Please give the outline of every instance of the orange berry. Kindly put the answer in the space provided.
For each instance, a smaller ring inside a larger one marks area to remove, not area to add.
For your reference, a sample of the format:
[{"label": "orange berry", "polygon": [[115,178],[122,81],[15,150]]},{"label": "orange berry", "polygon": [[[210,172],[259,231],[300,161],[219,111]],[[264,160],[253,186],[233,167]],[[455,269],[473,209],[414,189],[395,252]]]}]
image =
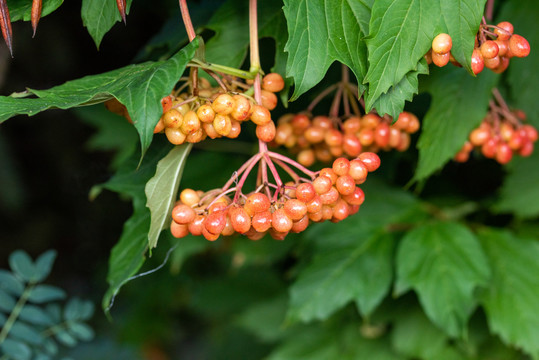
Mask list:
[{"label": "orange berry", "polygon": [[293,225],[293,224],[292,220],[288,217],[284,209],[280,207],[280,209],[275,210],[272,215],[272,228],[279,232],[285,233],[290,231]]},{"label": "orange berry", "polygon": [[171,234],[176,238],[182,238],[188,235],[189,234],[188,225],[184,224],[179,224],[174,221],[172,221],[170,226]]},{"label": "orange berry", "polygon": [[291,220],[296,221],[301,219],[307,212],[307,207],[305,203],[297,199],[288,199],[285,203],[283,208],[286,214]]},{"label": "orange berry", "polygon": [[180,145],[184,143],[186,139],[186,134],[181,131],[181,129],[177,128],[166,128],[165,130],[165,134],[170,143],[171,143],[175,145]]},{"label": "orange berry", "polygon": [[259,212],[253,215],[251,220],[252,228],[253,228],[258,232],[263,233],[267,231],[271,228],[272,215],[270,211],[266,209],[266,211]]},{"label": "orange berry", "polygon": [[232,226],[237,233],[243,234],[247,232],[251,227],[251,218],[244,208],[240,207],[234,207],[229,210],[228,213]]},{"label": "orange berry", "polygon": [[271,204],[269,199],[266,194],[260,193],[254,193],[247,197],[244,207],[248,214],[252,216],[257,213],[269,210]]},{"label": "orange berry", "polygon": [[443,54],[447,53],[451,50],[452,46],[452,40],[450,35],[445,33],[440,33],[433,39],[432,44],[432,49],[433,53],[439,54]]},{"label": "orange berry", "polygon": [[213,122],[215,116],[215,112],[211,106],[212,105],[206,104],[201,106],[197,109],[197,115],[200,121],[204,123],[209,123]]},{"label": "orange berry", "polygon": [[265,125],[271,122],[271,115],[268,109],[260,105],[253,105],[251,109],[252,109],[251,115],[250,117],[251,121],[257,125]]},{"label": "orange berry", "polygon": [[262,87],[263,89],[274,93],[283,90],[285,85],[283,77],[280,74],[276,73],[270,73],[266,75],[265,75],[262,80]]},{"label": "orange berry", "polygon": [[270,142],[275,138],[276,130],[275,126],[272,120],[270,122],[264,125],[258,125],[256,128],[256,134],[257,138],[265,142]]},{"label": "orange berry", "polygon": [[201,127],[201,123],[195,111],[189,110],[184,116],[183,121],[181,125],[181,131],[187,135],[196,132]]},{"label": "orange berry", "polygon": [[161,117],[165,126],[165,127],[170,128],[176,128],[174,129],[180,128],[183,122],[183,116],[178,110],[174,109],[170,109],[170,110],[164,113]]},{"label": "orange berry", "polygon": [[230,114],[231,117],[236,120],[241,121],[247,120],[249,118],[251,111],[251,103],[247,97],[237,94],[232,97],[234,98],[235,105],[232,112]]},{"label": "orange berry", "polygon": [[278,100],[277,96],[272,92],[267,91],[262,89],[261,94],[261,102],[264,107],[271,111],[272,110],[277,106]]},{"label": "orange berry", "polygon": [[235,105],[235,102],[232,96],[228,94],[220,94],[214,99],[212,103],[212,107],[215,112],[219,114],[227,115],[231,113],[234,109]]}]

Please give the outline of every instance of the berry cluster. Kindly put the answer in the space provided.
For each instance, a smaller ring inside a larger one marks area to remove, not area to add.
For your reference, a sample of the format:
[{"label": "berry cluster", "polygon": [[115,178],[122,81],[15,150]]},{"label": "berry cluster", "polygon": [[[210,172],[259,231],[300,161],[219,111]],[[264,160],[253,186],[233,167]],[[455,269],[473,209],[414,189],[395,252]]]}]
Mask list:
[{"label": "berry cluster", "polygon": [[517,154],[525,157],[532,154],[534,147],[534,143],[538,138],[538,131],[531,125],[521,123],[526,120],[526,116],[524,112],[520,110],[511,111],[503,109],[492,103],[491,109],[482,122],[479,127],[475,129],[470,133],[469,138],[459,152],[455,155],[454,160],[458,162],[466,162],[469,158],[471,151],[475,148],[482,153],[485,157],[494,159],[501,164],[505,164],[511,161],[513,154]]},{"label": "berry cluster", "polygon": [[353,115],[342,121],[325,116],[311,116],[305,113],[295,114],[287,114],[279,119],[274,141],[270,145],[283,145],[297,155],[297,161],[304,166],[310,166],[317,160],[324,162],[328,162],[340,156],[357,157],[362,151],[377,152],[381,150],[387,151],[393,149],[404,152],[410,145],[410,135],[418,130],[420,125],[416,116],[408,112],[402,112],[395,123],[391,124],[392,120],[390,117],[381,117],[375,113],[369,113],[361,117]]},{"label": "berry cluster", "polygon": [[331,168],[324,168],[319,172],[312,176],[312,180],[298,178],[295,182],[287,183],[272,197],[268,190],[266,194],[261,189],[246,195],[238,196],[238,190],[233,200],[228,197],[226,187],[204,193],[190,189],[184,189],[180,194],[180,198],[172,211],[171,233],[178,239],[188,235],[202,236],[211,241],[218,239],[220,235],[227,236],[242,234],[253,240],[258,240],[268,233],[275,239],[282,241],[289,232],[297,233],[306,229],[309,223],[326,221],[339,222],[358,211],[365,198],[363,191],[356,185],[364,182],[369,172],[376,170],[380,164],[380,159],[376,154],[367,152],[352,160],[341,158],[336,159]]},{"label": "berry cluster", "polygon": [[[480,30],[475,39],[475,47],[472,54],[471,63],[472,70],[477,76],[485,67],[497,73],[500,73],[506,70],[512,57],[526,57],[530,52],[530,46],[528,41],[520,35],[514,33],[513,25],[509,22],[504,21],[494,25],[481,24]],[[461,66],[453,57],[450,52],[452,45],[452,40],[449,34],[442,33],[436,36],[432,42],[432,48],[425,56],[429,64],[432,63],[440,67],[444,66],[450,61],[457,66]]]},{"label": "berry cluster", "polygon": [[[238,137],[241,131],[241,123],[250,120],[256,125],[256,134],[259,139],[266,142],[271,141],[275,135],[275,125],[271,118],[270,110],[274,109],[277,104],[277,97],[275,93],[281,91],[284,87],[284,81],[280,74],[270,73],[263,77],[261,87],[261,105],[258,105],[250,95],[253,90],[251,84],[244,83],[235,78],[231,79],[226,78],[222,79],[222,86],[212,87],[209,81],[199,77],[196,95],[190,95],[183,93],[176,95],[170,95],[162,99],[163,114],[155,126],[154,133],[160,133],[164,132],[169,142],[175,145],[180,145],[186,142],[197,143],[208,137],[212,139],[223,137],[234,138]],[[111,100],[105,104],[109,110],[131,119],[124,106],[115,100]],[[186,82],[180,87],[180,91],[190,84]]]}]

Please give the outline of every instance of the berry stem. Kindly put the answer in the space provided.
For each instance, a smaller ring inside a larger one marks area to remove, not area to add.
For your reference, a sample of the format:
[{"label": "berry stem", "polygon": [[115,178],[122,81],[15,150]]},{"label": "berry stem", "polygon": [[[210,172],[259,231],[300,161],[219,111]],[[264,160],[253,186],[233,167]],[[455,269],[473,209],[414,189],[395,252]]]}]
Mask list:
[{"label": "berry stem", "polygon": [[313,180],[317,173],[310,170],[293,160],[287,157],[280,154],[274,152],[268,151],[267,153],[270,158],[277,159],[283,161],[283,162],[293,166],[312,178]]},{"label": "berry stem", "polygon": [[262,153],[257,153],[246,163],[242,166],[242,168],[246,165],[247,165],[244,170],[243,174],[238,183],[236,187],[236,191],[233,202],[237,202],[241,193],[241,190],[248,176],[252,170],[255,165],[259,162],[262,157]]},{"label": "berry stem", "polygon": [[493,16],[494,4],[494,0],[487,0],[486,8],[485,13],[486,18],[490,21],[492,20]]},{"label": "berry stem", "polygon": [[339,113],[341,98],[342,100],[343,91],[343,87],[344,89],[343,83],[339,83],[338,86],[336,93],[331,106],[330,113],[331,114],[329,114],[331,118],[337,118]]},{"label": "berry stem", "polygon": [[300,178],[297,173],[296,173],[286,164],[280,160],[278,159],[273,159],[274,162],[278,165],[286,172],[287,172],[294,181],[294,182],[298,183],[300,179]]},{"label": "berry stem", "polygon": [[192,23],[187,5],[187,0],[179,0],[179,4],[183,22],[185,26],[188,36],[190,43],[196,36],[196,34]]},{"label": "berry stem", "polygon": [[233,182],[237,181],[238,178],[250,165],[252,169],[251,163],[255,163],[252,165],[256,164],[259,160],[261,156],[259,153],[254,155],[248,160],[236,171],[235,171],[233,175],[221,189],[221,191],[225,191],[230,187]]},{"label": "berry stem", "polygon": [[260,69],[259,47],[258,44],[258,35],[257,12],[257,0],[249,0],[249,20],[250,42],[250,73],[258,73]]},{"label": "berry stem", "polygon": [[252,73],[247,71],[234,68],[218,64],[205,62],[195,58],[188,63],[188,66],[193,67],[203,68],[206,72],[208,70],[233,76],[245,79],[253,79],[257,73]]},{"label": "berry stem", "polygon": [[333,84],[317,95],[309,105],[306,110],[311,114],[313,110],[319,102],[336,89],[339,85],[340,84]]},{"label": "berry stem", "polygon": [[281,179],[275,166],[269,157],[267,151],[263,154],[268,166],[276,182],[277,188],[275,192],[273,197],[273,201],[276,201],[281,190],[283,185],[283,183]]}]

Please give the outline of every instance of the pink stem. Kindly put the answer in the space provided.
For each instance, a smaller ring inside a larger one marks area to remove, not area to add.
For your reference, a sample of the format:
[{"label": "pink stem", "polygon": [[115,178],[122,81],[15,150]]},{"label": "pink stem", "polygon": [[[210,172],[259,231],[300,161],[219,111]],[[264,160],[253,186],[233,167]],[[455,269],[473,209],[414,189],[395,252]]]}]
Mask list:
[{"label": "pink stem", "polygon": [[277,159],[289,164],[293,166],[312,178],[316,177],[316,172],[314,172],[310,170],[293,160],[287,157],[277,153],[268,151],[267,153],[271,159],[272,158]]},{"label": "pink stem", "polygon": [[241,190],[248,176],[255,165],[259,162],[262,157],[262,153],[258,153],[252,157],[253,160],[246,163],[241,167],[243,168],[247,163],[247,167],[244,169],[243,174],[236,187],[236,194],[235,194],[233,202],[236,203],[241,193]]},{"label": "pink stem", "polygon": [[185,25],[188,36],[190,43],[196,36],[196,34],[190,17],[187,5],[187,1],[185,0],[179,0],[179,4],[184,24]]}]

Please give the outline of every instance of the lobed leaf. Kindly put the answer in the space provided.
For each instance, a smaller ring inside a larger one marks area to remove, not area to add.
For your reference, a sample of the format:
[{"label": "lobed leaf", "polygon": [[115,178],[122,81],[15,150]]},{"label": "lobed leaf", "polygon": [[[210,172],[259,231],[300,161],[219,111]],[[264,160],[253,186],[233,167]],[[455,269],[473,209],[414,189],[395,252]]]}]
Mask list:
[{"label": "lobed leaf", "polygon": [[387,93],[382,94],[375,101],[372,106],[381,115],[388,114],[394,118],[392,119],[397,119],[399,115],[404,109],[405,101],[412,101],[414,95],[418,93],[418,76],[421,74],[429,74],[429,69],[425,59],[422,59],[418,64],[416,69],[409,72],[404,76],[400,82],[390,88]]},{"label": "lobed leaf", "polygon": [[446,68],[433,71],[431,75],[426,79],[425,88],[432,96],[431,106],[423,119],[421,134],[418,141],[419,159],[413,181],[418,181],[426,178],[442,167],[458,152],[467,139],[470,132],[479,125],[486,114],[488,109],[488,103],[491,98],[491,90],[496,86],[499,76],[491,71],[482,72],[478,78],[471,77],[468,73],[457,67],[447,66]]},{"label": "lobed leaf", "polygon": [[[369,315],[382,300],[389,290],[392,277],[392,266],[393,240],[390,235],[385,235],[361,232],[355,225],[356,235],[352,237],[353,243],[342,247],[331,250],[326,249],[315,254],[313,261],[301,271],[296,281],[290,288],[290,305],[287,317],[289,321],[299,320],[305,322],[313,320],[324,320],[347,303],[355,300],[362,315]],[[350,221],[346,224],[354,225]]]},{"label": "lobed leaf", "polygon": [[[64,109],[102,102],[114,97],[126,106],[140,137],[142,152],[144,156],[152,140],[154,128],[162,113],[161,99],[170,93],[183,73],[188,62],[193,58],[195,50],[198,46],[198,40],[195,40],[167,60],[131,65],[105,73],[87,76],[80,79],[70,81],[47,90],[38,90],[28,89],[28,93],[12,95],[8,97],[0,96],[0,123],[11,117],[19,114],[34,115],[42,111],[52,108]],[[26,98],[22,96],[34,95],[38,98]]]},{"label": "lobed leaf", "polygon": [[338,61],[349,67],[355,75],[360,85],[360,94],[363,90],[363,79],[367,71],[367,48],[361,37],[365,35],[362,31],[362,24],[366,23],[370,16],[370,2],[346,0],[336,0],[332,1],[320,0],[303,0],[295,1],[285,0],[284,13],[287,21],[288,37],[285,49],[288,53],[287,76],[292,77],[295,85],[291,100],[294,100],[320,82],[333,62]]},{"label": "lobed leaf", "polygon": [[[94,41],[98,49],[104,36],[113,26],[117,22],[121,22],[122,19],[115,1],[105,0],[82,0],[81,13],[83,24],[87,29],[90,35]],[[126,9],[126,14],[128,14],[133,0],[127,0]]]},{"label": "lobed leaf", "polygon": [[487,285],[490,273],[489,265],[476,237],[465,227],[457,223],[447,222],[435,222],[417,227],[405,235],[397,251],[397,277],[395,287],[395,294],[399,295],[411,288],[415,290],[426,314],[433,322],[451,336],[461,336],[466,332],[467,321],[477,304],[474,294],[475,288]]},{"label": "lobed leaf", "polygon": [[368,58],[369,68],[362,82],[368,84],[368,90],[365,95],[365,103],[367,111],[371,109],[375,101],[392,87],[396,85],[411,71],[417,70],[418,63],[431,47],[432,40],[435,35],[441,12],[440,2],[428,0],[379,0],[374,2],[370,19],[368,36],[366,40],[368,51]]},{"label": "lobed leaf", "polygon": [[492,272],[489,286],[481,297],[480,301],[485,310],[489,327],[492,332],[499,335],[506,344],[515,346],[522,349],[534,358],[539,358],[539,313],[537,309],[539,302],[539,280],[537,276],[539,272],[539,245],[535,239],[525,239],[516,237],[512,233],[503,230],[485,229],[479,233],[479,239],[488,259]]},{"label": "lobed leaf", "polygon": [[147,183],[145,187],[145,192],[147,200],[146,205],[150,210],[151,216],[150,228],[148,234],[149,249],[155,248],[160,234],[162,230],[170,226],[171,213],[176,201],[179,187],[186,161],[192,147],[191,143],[174,147],[169,153],[158,162],[155,174]]}]

